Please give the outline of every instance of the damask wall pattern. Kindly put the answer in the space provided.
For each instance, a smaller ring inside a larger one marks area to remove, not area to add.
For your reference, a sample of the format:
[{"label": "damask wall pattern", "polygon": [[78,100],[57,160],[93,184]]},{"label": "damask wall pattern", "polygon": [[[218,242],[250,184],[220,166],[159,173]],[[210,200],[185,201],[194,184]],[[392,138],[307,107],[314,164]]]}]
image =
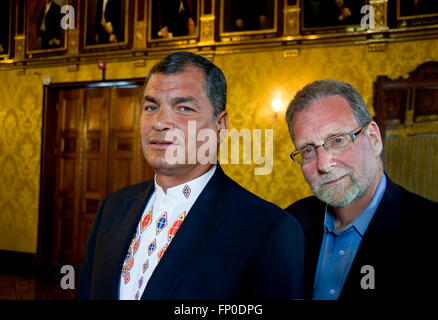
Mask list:
[{"label": "damask wall pattern", "polygon": [[[355,86],[364,97],[372,113],[373,83],[379,75],[386,75],[392,78],[405,77],[421,63],[438,59],[438,40],[388,43],[386,51],[369,52],[368,45],[301,48],[298,56],[285,58],[282,49],[264,52],[240,53],[217,55],[213,58],[215,63],[223,69],[228,81],[228,111],[230,118],[230,129],[260,129],[263,139],[266,129],[273,129],[273,167],[270,175],[254,175],[254,169],[264,165],[256,164],[223,164],[224,171],[245,187],[259,196],[284,208],[293,202],[311,194],[299,167],[290,160],[289,155],[294,148],[289,136],[284,117],[285,109],[289,101],[302,86],[317,79],[332,78],[346,81]],[[43,78],[50,75],[52,83],[102,80],[101,71],[94,65],[80,65],[79,70],[72,73],[69,66],[46,68],[28,68],[22,76],[15,70],[0,70],[0,250],[36,253],[38,234],[38,219],[41,153],[41,140],[43,101]],[[133,62],[112,62],[107,65],[106,79],[122,79],[144,77],[156,60],[147,60],[145,66],[139,67]],[[272,98],[279,98],[283,105],[277,117],[271,109]]]}]

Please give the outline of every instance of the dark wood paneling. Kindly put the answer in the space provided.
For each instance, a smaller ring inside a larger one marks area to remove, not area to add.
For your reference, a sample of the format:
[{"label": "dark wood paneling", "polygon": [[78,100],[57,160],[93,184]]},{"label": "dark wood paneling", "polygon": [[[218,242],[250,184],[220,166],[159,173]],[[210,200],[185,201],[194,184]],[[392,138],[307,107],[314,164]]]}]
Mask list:
[{"label": "dark wood paneling", "polygon": [[[49,103],[58,107],[46,106],[46,110],[51,110],[56,116],[45,114],[46,119],[52,118],[53,123],[43,131],[47,133],[43,144],[45,153],[50,145],[59,151],[51,162],[46,162],[49,157],[43,159],[42,171],[46,176],[48,171],[47,165],[51,165],[52,173],[54,166],[56,174],[51,176],[53,183],[42,185],[42,193],[52,193],[53,198],[43,197],[42,208],[48,212],[44,224],[51,225],[51,249],[47,251],[48,241],[41,241],[40,248],[46,248],[45,255],[50,254],[50,265],[67,264],[79,265],[88,235],[100,202],[106,194],[128,185],[134,184],[153,177],[153,170],[144,160],[140,145],[139,119],[141,111],[140,101],[142,86],[140,81],[136,87],[53,88],[52,93],[47,92],[47,97],[52,97]],[[56,134],[50,136],[50,130]],[[45,225],[39,225],[41,230]],[[50,209],[50,202],[54,203]]]}]

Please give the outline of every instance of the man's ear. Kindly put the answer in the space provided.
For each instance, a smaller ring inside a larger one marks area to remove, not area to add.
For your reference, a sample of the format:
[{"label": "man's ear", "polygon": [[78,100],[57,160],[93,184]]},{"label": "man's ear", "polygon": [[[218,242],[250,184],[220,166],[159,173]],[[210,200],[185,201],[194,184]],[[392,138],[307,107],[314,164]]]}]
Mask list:
[{"label": "man's ear", "polygon": [[376,122],[372,120],[368,126],[367,132],[369,137],[370,137],[370,141],[373,149],[376,156],[379,156],[382,151],[383,147],[382,136],[381,138],[380,130]]},{"label": "man's ear", "polygon": [[226,137],[229,123],[229,120],[227,112],[225,111],[226,110],[222,111],[218,117],[217,123],[218,137],[218,143],[221,143],[225,138]]}]

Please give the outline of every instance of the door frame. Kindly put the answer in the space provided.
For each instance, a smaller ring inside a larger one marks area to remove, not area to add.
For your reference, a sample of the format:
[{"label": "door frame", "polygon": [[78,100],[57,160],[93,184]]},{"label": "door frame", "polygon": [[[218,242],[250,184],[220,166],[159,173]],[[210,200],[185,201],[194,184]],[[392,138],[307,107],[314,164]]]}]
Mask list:
[{"label": "door frame", "polygon": [[62,90],[104,87],[118,87],[143,86],[145,78],[138,78],[114,80],[59,83],[44,85],[43,91],[43,104],[41,142],[40,183],[38,222],[37,247],[36,259],[35,263],[39,266],[53,266],[55,261],[50,261],[53,253],[53,247],[52,240],[55,214],[53,196],[56,184],[56,149],[57,143],[56,139],[57,117],[57,112],[56,107],[58,91]]}]

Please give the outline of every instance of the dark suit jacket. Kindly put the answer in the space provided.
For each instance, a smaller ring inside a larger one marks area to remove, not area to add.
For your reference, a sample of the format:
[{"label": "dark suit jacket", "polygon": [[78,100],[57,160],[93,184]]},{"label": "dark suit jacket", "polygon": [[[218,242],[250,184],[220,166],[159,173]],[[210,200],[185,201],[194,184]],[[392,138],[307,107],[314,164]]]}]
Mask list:
[{"label": "dark suit jacket", "polygon": [[[230,0],[230,7],[232,22],[236,31],[250,30],[260,30],[259,16],[262,15],[268,17],[268,4],[266,0],[242,0],[236,1]],[[238,30],[234,22],[238,19],[242,19],[244,21],[244,25],[242,29]]]},{"label": "dark suit jacket", "polygon": [[[106,22],[111,22],[113,29],[113,33],[119,38],[120,17],[122,13],[120,0],[108,0],[105,11],[105,18]],[[103,0],[98,0],[96,10],[96,31],[99,36],[99,43],[107,43],[109,40],[109,35],[105,30],[101,24],[102,16],[102,12]]]},{"label": "dark suit jacket", "polygon": [[45,4],[41,9],[38,24],[38,36],[42,37],[42,49],[46,49],[50,47],[48,43],[51,39],[55,38],[59,40],[60,38],[61,27],[60,23],[62,18],[60,10],[61,10],[60,6],[53,1],[46,15],[45,22],[45,31],[40,30],[43,20],[45,12]]},{"label": "dark suit jacket", "polygon": [[[222,169],[218,166],[215,173],[199,196],[153,273],[142,296],[142,299],[228,299],[240,298],[261,299],[290,299],[303,297],[304,237],[299,222],[278,207],[259,198],[242,188],[223,173]],[[89,237],[82,263],[77,298],[84,299],[118,299],[120,277],[123,261],[142,213],[153,191],[153,182],[150,181],[122,189],[106,197],[100,207]]]},{"label": "dark suit jacket", "polygon": [[[388,177],[386,190],[378,207],[364,235],[340,296],[339,300],[362,300],[368,298],[389,299],[393,298],[410,299],[426,299],[436,296],[438,285],[438,243],[436,235],[438,226],[438,204],[406,190],[393,182]],[[300,221],[304,231],[306,240],[305,293],[307,298],[312,298],[313,284],[324,231],[325,204],[313,196],[300,200],[285,209]],[[361,279],[368,273],[360,273],[363,265],[370,265],[374,267],[375,275],[375,289],[362,290]]]},{"label": "dark suit jacket", "polygon": [[153,4],[153,16],[152,37],[157,37],[157,32],[167,25],[168,31],[172,32],[173,36],[181,36],[188,35],[188,19],[193,18],[196,22],[196,12],[192,12],[188,3],[186,0],[183,0],[184,11],[179,12],[180,0],[154,0],[152,6]]}]

